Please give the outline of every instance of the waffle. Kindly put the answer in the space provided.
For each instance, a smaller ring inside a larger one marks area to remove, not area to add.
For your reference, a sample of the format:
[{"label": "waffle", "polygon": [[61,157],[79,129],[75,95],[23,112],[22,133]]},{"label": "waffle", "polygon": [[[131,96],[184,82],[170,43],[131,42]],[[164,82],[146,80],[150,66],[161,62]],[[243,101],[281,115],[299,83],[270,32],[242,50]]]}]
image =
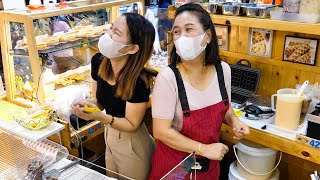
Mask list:
[{"label": "waffle", "polygon": [[288,46],[293,46],[300,45],[304,44],[302,42],[298,42],[290,41]]},{"label": "waffle", "polygon": [[59,43],[59,37],[53,36],[45,38],[42,40],[42,41],[46,43],[48,45],[55,44]]},{"label": "waffle", "polygon": [[265,36],[259,31],[257,30],[253,30],[252,33],[252,42],[251,53],[264,54],[266,53],[266,48],[265,41],[267,40]]},{"label": "waffle", "polygon": [[295,60],[295,62],[306,63],[310,63],[311,56],[309,52],[299,57]]},{"label": "waffle", "polygon": [[59,41],[64,42],[72,41],[76,40],[76,36],[77,34],[73,32],[71,33],[66,33],[60,36],[60,37]]},{"label": "waffle", "polygon": [[265,54],[266,52],[266,44],[265,46],[264,41],[258,43],[256,43],[252,45],[251,51],[252,53]]},{"label": "waffle", "polygon": [[296,47],[296,45],[290,45],[291,42],[290,42],[288,47],[285,49],[285,53],[286,57],[288,57],[295,51]]},{"label": "waffle", "polygon": [[[311,55],[307,53],[311,50],[310,41],[306,41],[302,43],[300,42],[291,42],[293,41],[289,42],[289,46],[285,49],[285,55],[287,56],[287,60],[292,61],[298,62],[307,61],[304,59]],[[301,58],[299,57],[304,56]],[[299,59],[299,60],[296,59],[300,58]]]},{"label": "waffle", "polygon": [[264,42],[265,40],[265,36],[263,35],[258,31],[253,31],[252,39],[252,43],[255,44],[260,42]]}]

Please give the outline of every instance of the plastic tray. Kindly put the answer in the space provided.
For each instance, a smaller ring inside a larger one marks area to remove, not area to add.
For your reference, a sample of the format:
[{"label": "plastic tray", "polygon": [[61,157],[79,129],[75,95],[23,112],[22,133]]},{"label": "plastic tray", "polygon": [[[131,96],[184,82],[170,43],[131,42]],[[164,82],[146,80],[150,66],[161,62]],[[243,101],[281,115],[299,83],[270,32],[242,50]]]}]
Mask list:
[{"label": "plastic tray", "polygon": [[269,18],[276,20],[288,21],[297,22],[312,23],[312,24],[320,22],[320,14],[307,14],[289,13],[285,13],[281,11],[283,10],[279,10],[277,11],[271,11],[270,14],[271,17]]}]

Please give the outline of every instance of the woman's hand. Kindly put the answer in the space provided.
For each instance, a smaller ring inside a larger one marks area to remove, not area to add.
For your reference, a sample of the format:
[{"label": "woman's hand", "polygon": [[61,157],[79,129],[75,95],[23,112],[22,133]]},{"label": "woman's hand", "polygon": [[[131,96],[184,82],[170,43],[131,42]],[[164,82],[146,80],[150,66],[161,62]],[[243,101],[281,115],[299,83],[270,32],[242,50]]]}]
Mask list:
[{"label": "woman's hand", "polygon": [[236,135],[232,138],[239,140],[243,138],[244,136],[249,135],[250,131],[248,125],[247,126],[244,122],[240,121],[238,117],[234,117],[233,120],[232,127],[235,134]]},{"label": "woman's hand", "polygon": [[226,144],[218,143],[213,143],[206,145],[202,144],[202,147],[200,151],[200,155],[212,160],[222,160],[224,156],[229,150],[228,146],[224,145]]},{"label": "woman's hand", "polygon": [[98,112],[84,112],[80,109],[84,107],[98,108],[99,107],[95,104],[88,101],[84,100],[85,101],[75,102],[71,105],[72,109],[72,113],[81,118],[81,119],[88,120],[99,120],[99,118],[103,116],[104,113],[100,111]]}]

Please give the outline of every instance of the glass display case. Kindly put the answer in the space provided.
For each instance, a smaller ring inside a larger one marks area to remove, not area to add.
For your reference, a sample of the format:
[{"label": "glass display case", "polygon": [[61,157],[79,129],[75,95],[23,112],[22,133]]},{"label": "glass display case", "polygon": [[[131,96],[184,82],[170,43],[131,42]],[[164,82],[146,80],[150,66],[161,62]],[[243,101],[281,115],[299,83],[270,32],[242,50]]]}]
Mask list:
[{"label": "glass display case", "polygon": [[40,180],[47,179],[55,180],[53,179],[66,180],[109,180],[122,179],[126,180],[131,178],[125,176],[89,162],[71,155],[66,148],[57,143],[55,143],[49,140],[45,140],[38,142],[16,136],[5,130],[0,128],[0,135],[1,139],[0,146],[1,153],[0,160],[0,179],[10,180],[8,179],[23,180]]},{"label": "glass display case", "polygon": [[107,30],[109,26],[120,14],[130,11],[137,12],[143,15],[144,7],[144,1],[138,0],[80,0],[78,1],[69,2],[67,6],[62,6],[58,5],[49,7],[41,6],[37,9],[11,10],[0,12],[1,43],[7,96],[8,101],[25,106],[32,106],[33,104],[53,102],[53,95],[55,90],[73,84],[89,91],[91,82],[90,73],[90,65],[91,57],[98,51],[97,44],[99,37]]}]

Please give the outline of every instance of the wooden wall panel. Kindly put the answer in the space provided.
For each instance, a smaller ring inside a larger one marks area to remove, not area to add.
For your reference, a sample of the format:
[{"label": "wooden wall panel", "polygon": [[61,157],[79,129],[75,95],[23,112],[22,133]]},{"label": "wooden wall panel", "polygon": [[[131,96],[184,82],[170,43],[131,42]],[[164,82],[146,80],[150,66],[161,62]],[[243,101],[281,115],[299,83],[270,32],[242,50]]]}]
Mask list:
[{"label": "wooden wall panel", "polygon": [[312,84],[313,84],[315,80],[315,76],[316,74],[312,72],[301,71],[299,82],[301,85],[304,81],[309,80],[309,83]]},{"label": "wooden wall panel", "polygon": [[240,53],[247,54],[248,52],[249,42],[249,38],[250,28],[248,27],[239,27],[239,32],[238,51]]},{"label": "wooden wall panel", "polygon": [[238,48],[239,32],[239,26],[231,26],[231,30],[229,30],[230,34],[229,35],[229,51],[236,52],[238,52]]},{"label": "wooden wall panel", "polygon": [[[274,32],[272,51],[272,56],[270,59],[256,56],[252,56],[248,54],[249,42],[249,34],[250,28],[246,27],[238,27],[232,26],[230,33],[230,47],[229,51],[222,51],[223,57],[225,61],[231,64],[235,63],[240,59],[247,58],[251,63],[253,68],[257,68],[261,70],[261,77],[259,86],[258,90],[258,94],[266,96],[270,96],[275,93],[278,89],[285,88],[295,88],[296,84],[302,84],[305,80],[309,80],[311,84],[318,82],[320,83],[320,71],[318,74],[318,70],[320,66],[320,46],[318,46],[318,52],[316,62],[316,66],[311,66],[293,63],[283,62],[283,57],[284,45],[286,36],[302,37],[306,38],[319,39],[320,42],[320,36],[317,36],[305,34],[301,34],[289,32],[275,31]],[[238,47],[235,47],[236,43],[234,43],[238,37]],[[238,50],[238,53],[235,53],[235,50]]]},{"label": "wooden wall panel", "polygon": [[221,57],[223,61],[227,62],[229,64],[233,64],[237,63],[237,62],[239,59],[229,57],[223,56]]},{"label": "wooden wall panel", "polygon": [[273,66],[268,64],[260,64],[261,76],[258,90],[258,94],[265,96],[271,95],[271,88],[270,88],[272,84],[272,72]]},{"label": "wooden wall panel", "polygon": [[286,33],[281,31],[274,31],[273,41],[272,56],[274,59],[281,60],[283,59],[283,55],[284,47],[285,37]]},{"label": "wooden wall panel", "polygon": [[299,83],[300,75],[301,71],[291,68],[289,68],[283,67],[283,74],[285,74],[285,81],[283,85],[283,87],[291,88],[295,88],[295,85]]},{"label": "wooden wall panel", "polygon": [[285,80],[287,75],[285,73],[282,66],[273,66],[272,75],[272,83],[270,89],[271,87],[270,92],[272,94],[276,94],[277,90],[282,88],[283,87],[284,87]]},{"label": "wooden wall panel", "polygon": [[318,82],[320,85],[320,73],[318,74],[316,74],[315,78],[315,82]]}]

